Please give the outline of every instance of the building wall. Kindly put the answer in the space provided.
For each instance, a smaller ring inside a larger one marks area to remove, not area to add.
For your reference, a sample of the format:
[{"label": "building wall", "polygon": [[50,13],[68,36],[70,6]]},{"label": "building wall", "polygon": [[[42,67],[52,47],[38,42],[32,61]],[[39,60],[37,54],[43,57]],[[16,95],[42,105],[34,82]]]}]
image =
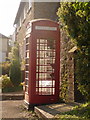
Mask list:
[{"label": "building wall", "polygon": [[[24,20],[21,24],[21,27],[19,23],[19,26],[17,29],[16,34],[16,39],[18,42],[20,46],[20,51],[21,59],[24,59],[25,54],[24,56],[24,51],[25,47],[24,46],[25,42],[24,41],[26,29],[26,26],[27,24],[30,20],[43,18],[50,19],[56,21],[57,19],[57,14],[56,16],[57,9],[59,5],[59,3],[54,3],[56,2],[52,3],[47,3],[49,2],[45,3],[38,2],[36,3],[37,2],[31,4],[31,6],[32,6],[28,13],[26,14],[26,18]],[[22,11],[21,16],[23,12],[24,11]]]},{"label": "building wall", "polygon": [[34,19],[34,14],[33,16],[34,10],[33,4],[32,2],[32,7],[30,11],[26,14],[26,18],[24,20],[21,24],[21,27],[19,27],[18,32],[16,30],[16,41],[18,42],[20,47],[19,46],[21,58],[24,59],[25,54],[24,56],[25,41],[24,41],[26,30],[26,26],[29,21],[33,19]]},{"label": "building wall", "polygon": [[[75,45],[71,42],[70,38],[68,38],[65,32],[66,31],[61,30],[61,45],[60,60],[60,89],[62,89],[62,93],[60,90],[60,95],[64,100],[65,98],[65,101],[69,102],[73,102],[74,100],[74,55],[73,53],[69,53],[70,49]],[[66,88],[63,87],[67,86],[66,87]]]},{"label": "building wall", "polygon": [[6,60],[8,49],[8,38],[1,37],[0,40],[0,62],[5,62]]},{"label": "building wall", "polygon": [[57,17],[56,13],[58,9],[59,5],[58,1],[57,3],[53,2],[55,3],[51,2],[38,2],[36,3],[35,1],[34,8],[34,17],[35,19],[40,18],[45,18],[50,19],[56,21],[57,21]]}]

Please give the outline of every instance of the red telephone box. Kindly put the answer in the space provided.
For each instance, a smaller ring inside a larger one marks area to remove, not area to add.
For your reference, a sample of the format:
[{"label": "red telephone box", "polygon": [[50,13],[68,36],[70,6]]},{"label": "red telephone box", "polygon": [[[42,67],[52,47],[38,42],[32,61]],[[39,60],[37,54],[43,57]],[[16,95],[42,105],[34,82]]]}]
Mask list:
[{"label": "red telephone box", "polygon": [[25,104],[26,102],[28,106],[30,105],[41,104],[54,103],[58,101],[59,95],[59,78],[60,60],[60,34],[59,25],[55,22],[50,20],[46,20],[45,19],[41,20],[34,20],[29,22],[27,26],[26,37],[25,36],[26,46],[26,54],[25,59],[26,57],[25,70]]}]

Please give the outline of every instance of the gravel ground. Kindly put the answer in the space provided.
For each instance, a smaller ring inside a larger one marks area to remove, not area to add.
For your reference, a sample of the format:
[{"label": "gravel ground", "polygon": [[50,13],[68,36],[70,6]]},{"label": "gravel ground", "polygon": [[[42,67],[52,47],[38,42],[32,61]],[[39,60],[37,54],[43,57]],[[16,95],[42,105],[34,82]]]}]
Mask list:
[{"label": "gravel ground", "polygon": [[26,120],[30,118],[30,120],[33,119],[33,120],[37,120],[38,118],[34,112],[33,111],[29,111],[24,108],[24,101],[22,100],[7,100],[5,101],[0,101],[2,104],[2,117],[3,119],[1,120],[4,120],[4,118],[9,118],[13,119],[14,118],[14,120],[15,120],[15,118],[21,118],[18,120]]}]

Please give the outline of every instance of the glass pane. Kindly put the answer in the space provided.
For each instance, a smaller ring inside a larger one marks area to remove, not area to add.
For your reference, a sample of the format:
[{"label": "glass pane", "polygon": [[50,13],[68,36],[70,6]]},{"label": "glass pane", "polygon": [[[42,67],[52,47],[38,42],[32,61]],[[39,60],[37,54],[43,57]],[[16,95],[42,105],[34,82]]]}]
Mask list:
[{"label": "glass pane", "polygon": [[26,43],[29,43],[29,38],[26,38]]},{"label": "glass pane", "polygon": [[47,39],[49,40],[43,39],[38,39],[37,42],[37,65],[39,66],[36,66],[36,72],[39,72],[37,73],[36,74],[36,79],[39,81],[36,81],[36,87],[38,87],[37,91],[39,92],[36,92],[40,95],[48,95],[55,94],[55,89],[53,89],[55,86],[55,73],[54,75],[55,69],[55,54],[56,56],[55,47],[55,40]]},{"label": "glass pane", "polygon": [[45,70],[44,71],[44,66],[39,66],[39,72],[44,72]]},{"label": "glass pane", "polygon": [[44,51],[40,51],[40,56],[39,57],[43,59],[44,57],[45,52]]},{"label": "glass pane", "polygon": [[28,92],[28,88],[29,87],[25,86],[25,91]]},{"label": "glass pane", "polygon": [[29,52],[26,52],[26,58],[29,58]]},{"label": "glass pane", "polygon": [[38,58],[36,62],[38,62],[36,64],[38,65],[39,64],[38,61],[39,63]]},{"label": "glass pane", "polygon": [[53,86],[53,82],[52,81],[44,80],[46,81],[43,80],[41,81],[39,81],[39,87],[52,87]]},{"label": "glass pane", "polygon": [[29,64],[29,59],[26,59],[26,64]]},{"label": "glass pane", "polygon": [[39,50],[39,44],[37,44],[37,50]]},{"label": "glass pane", "polygon": [[26,71],[29,71],[29,67],[27,65],[26,67]]},{"label": "glass pane", "polygon": [[45,73],[39,73],[39,79],[45,79]]},{"label": "glass pane", "polygon": [[40,44],[45,42],[45,40],[41,39],[40,40]]},{"label": "glass pane", "polygon": [[26,50],[29,50],[29,45],[26,45]]},{"label": "glass pane", "polygon": [[36,73],[36,78],[38,81],[38,73]]},{"label": "glass pane", "polygon": [[28,78],[29,78],[29,74],[27,72],[25,77]]},{"label": "glass pane", "polygon": [[39,39],[37,39],[37,43],[39,43]]},{"label": "glass pane", "polygon": [[53,88],[39,88],[39,95],[51,95],[55,93]]},{"label": "glass pane", "polygon": [[40,50],[44,50],[45,46],[44,48],[44,45],[41,45],[40,48]]},{"label": "glass pane", "polygon": [[28,80],[26,80],[26,85],[28,85]]},{"label": "glass pane", "polygon": [[44,65],[44,61],[45,60],[41,59],[39,65]]},{"label": "glass pane", "polygon": [[36,66],[36,72],[38,72],[38,68],[40,67]]},{"label": "glass pane", "polygon": [[54,91],[52,91],[54,96],[55,92],[55,88],[51,89]]},{"label": "glass pane", "polygon": [[38,81],[36,81],[36,87],[38,87]]},{"label": "glass pane", "polygon": [[55,87],[55,81],[53,81],[53,87]]},{"label": "glass pane", "polygon": [[37,59],[39,56],[39,51],[37,51]]}]

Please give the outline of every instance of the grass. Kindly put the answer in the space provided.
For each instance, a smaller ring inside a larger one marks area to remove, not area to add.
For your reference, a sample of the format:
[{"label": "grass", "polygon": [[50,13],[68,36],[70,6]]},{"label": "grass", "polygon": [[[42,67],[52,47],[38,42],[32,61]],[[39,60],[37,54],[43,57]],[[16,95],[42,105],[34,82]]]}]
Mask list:
[{"label": "grass", "polygon": [[67,112],[56,115],[58,116],[55,116],[59,118],[57,119],[64,120],[90,120],[90,102],[88,102],[79,106],[75,106],[72,111]]}]

